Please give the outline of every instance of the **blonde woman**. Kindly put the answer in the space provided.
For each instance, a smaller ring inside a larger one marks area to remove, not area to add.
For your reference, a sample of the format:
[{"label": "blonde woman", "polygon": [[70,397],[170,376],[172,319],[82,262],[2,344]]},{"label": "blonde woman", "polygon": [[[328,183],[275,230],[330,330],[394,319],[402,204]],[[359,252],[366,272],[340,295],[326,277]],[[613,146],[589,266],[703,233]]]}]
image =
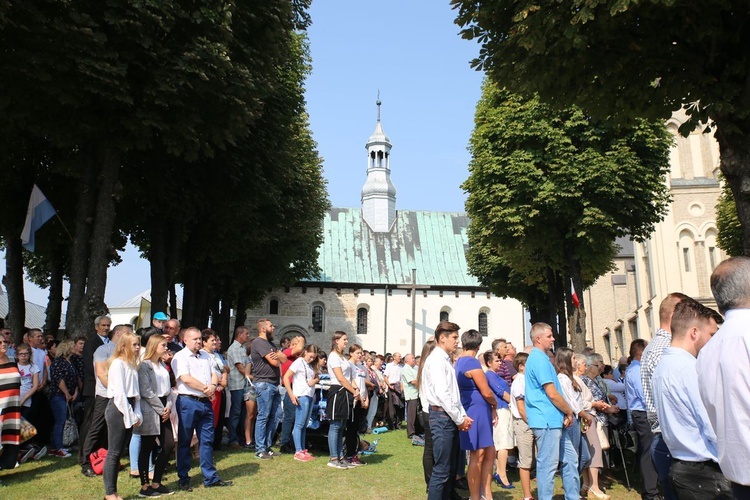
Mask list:
[{"label": "blonde woman", "polygon": [[[174,450],[174,436],[171,425],[170,416],[173,404],[168,400],[171,390],[169,373],[162,359],[167,351],[167,338],[157,334],[150,337],[146,346],[144,358],[138,367],[138,376],[143,423],[133,431],[142,437],[138,460],[138,467],[141,485],[140,497],[155,497],[173,493],[162,484],[162,478],[169,459]],[[156,444],[158,436],[161,447],[154,464],[153,481],[149,482],[149,459]]]},{"label": "blonde woman", "polygon": [[137,367],[140,348],[140,339],[130,330],[123,333],[118,340],[114,352],[107,362],[108,375],[107,394],[109,400],[105,412],[108,434],[108,452],[103,472],[106,500],[123,500],[117,493],[117,477],[120,456],[130,429],[140,426],[143,421],[141,410],[139,381]]}]

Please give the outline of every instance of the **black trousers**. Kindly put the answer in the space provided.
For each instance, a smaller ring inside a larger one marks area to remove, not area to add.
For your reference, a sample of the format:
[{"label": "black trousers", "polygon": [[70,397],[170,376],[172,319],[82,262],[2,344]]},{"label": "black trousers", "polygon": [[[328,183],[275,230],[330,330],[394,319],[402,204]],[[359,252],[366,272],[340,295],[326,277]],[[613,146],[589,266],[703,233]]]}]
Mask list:
[{"label": "black trousers", "polygon": [[29,422],[36,426],[37,432],[34,442],[41,447],[49,444],[54,420],[48,396],[45,392],[41,391],[32,395],[32,402]]},{"label": "black trousers", "polygon": [[80,465],[84,466],[90,462],[89,458],[91,453],[103,447],[108,449],[107,424],[105,418],[105,412],[110,399],[99,396],[95,396],[90,423],[87,430],[85,437],[80,444],[83,463]]},{"label": "black trousers", "polygon": [[84,455],[83,451],[85,438],[88,432],[93,414],[95,400],[95,396],[84,396],[82,399],[84,411],[82,420],[79,429],[78,463],[82,466],[85,465],[88,460]]},{"label": "black trousers", "polygon": [[354,409],[344,431],[345,443],[345,458],[352,458],[358,454],[360,441],[359,436],[359,431],[366,418],[367,410],[358,405]]},{"label": "black trousers", "polygon": [[689,462],[674,459],[669,472],[669,478],[674,492],[680,500],[732,500],[732,483],[724,477],[718,465],[714,461],[698,462]]},{"label": "black trousers", "polygon": [[417,432],[419,422],[417,418],[419,403],[419,399],[414,399],[412,400],[407,400],[405,409],[406,417],[406,423],[407,437],[411,437],[419,432]]},{"label": "black trousers", "polygon": [[738,484],[736,483],[732,483],[732,488],[733,496],[734,500],[750,500],[750,486]]},{"label": "black trousers", "polygon": [[639,459],[641,473],[643,480],[643,487],[642,498],[647,499],[657,498],[658,493],[658,475],[651,457],[651,445],[654,437],[649,423],[647,419],[646,412],[636,410],[631,412],[632,414],[633,426],[638,438],[637,449],[636,453]]},{"label": "black trousers", "polygon": [[402,421],[400,412],[401,408],[398,402],[402,401],[402,395],[395,393],[394,389],[387,392],[387,397],[386,401],[388,417],[392,425],[393,429],[401,429],[401,421]]},{"label": "black trousers", "polygon": [[424,440],[425,442],[422,460],[424,476],[426,485],[428,488],[434,464],[433,447],[432,435],[430,430],[429,421],[429,414],[422,411],[419,416],[421,420],[424,431]]}]

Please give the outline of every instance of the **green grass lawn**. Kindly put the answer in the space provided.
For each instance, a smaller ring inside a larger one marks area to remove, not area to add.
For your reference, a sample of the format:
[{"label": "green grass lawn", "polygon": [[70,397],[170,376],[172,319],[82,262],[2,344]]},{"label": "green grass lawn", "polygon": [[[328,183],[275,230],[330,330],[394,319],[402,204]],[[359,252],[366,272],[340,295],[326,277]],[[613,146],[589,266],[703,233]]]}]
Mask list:
[{"label": "green grass lawn", "polygon": [[[363,458],[369,465],[355,469],[337,470],[327,467],[327,449],[310,451],[319,458],[309,463],[294,462],[292,454],[266,461],[256,460],[251,453],[242,451],[215,452],[215,461],[220,477],[234,482],[233,487],[210,489],[203,488],[197,459],[193,460],[192,483],[194,489],[192,493],[178,492],[168,498],[221,499],[346,499],[351,498],[374,499],[401,499],[426,498],[421,460],[423,448],[412,446],[403,430],[383,434],[376,454]],[[38,462],[32,461],[13,470],[0,471],[0,479],[4,484],[0,489],[0,499],[95,499],[104,497],[102,477],[90,478],[82,476],[74,455],[69,459],[47,457]],[[119,474],[118,489],[122,498],[138,498],[139,481],[128,477],[128,469]],[[519,483],[515,490],[503,490],[496,486],[493,492],[493,500],[523,499]],[[634,491],[629,492],[620,484],[615,484],[609,492],[613,499],[635,500],[641,497]],[[172,489],[177,488],[177,477],[173,463],[168,468],[165,484]],[[515,482],[519,477],[511,468],[508,476]],[[631,485],[640,480],[631,476]]]}]

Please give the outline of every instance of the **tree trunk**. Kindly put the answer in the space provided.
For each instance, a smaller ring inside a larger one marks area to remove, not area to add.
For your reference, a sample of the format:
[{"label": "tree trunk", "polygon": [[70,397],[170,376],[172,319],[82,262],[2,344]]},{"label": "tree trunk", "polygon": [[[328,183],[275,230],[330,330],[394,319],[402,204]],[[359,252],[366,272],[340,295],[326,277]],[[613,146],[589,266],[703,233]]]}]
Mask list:
[{"label": "tree trunk", "polygon": [[24,332],[25,322],[25,303],[23,279],[23,267],[22,244],[17,232],[16,234],[6,234],[6,272],[3,277],[2,282],[6,289],[8,294],[8,305],[9,309],[6,327],[12,331],[15,343],[20,343]]},{"label": "tree trunk", "polygon": [[75,218],[75,236],[71,251],[71,261],[70,284],[66,322],[66,329],[68,336],[85,335],[92,329],[92,325],[87,322],[85,305],[87,267],[88,269],[90,236],[94,210],[94,181],[97,171],[95,162],[90,154],[82,154],[81,157],[84,164],[84,171],[80,183],[80,188]]},{"label": "tree trunk", "polygon": [[148,258],[150,265],[151,291],[151,315],[157,312],[166,311],[167,307],[167,291],[168,287],[165,262],[166,260],[164,225],[160,219],[151,221],[149,229],[149,245]]},{"label": "tree trunk", "polygon": [[[732,192],[735,201],[738,218],[742,228],[743,252],[744,256],[750,256],[750,136],[745,134],[750,130],[750,120],[746,120],[740,123],[727,123],[721,119],[717,119],[717,132],[715,136],[719,144],[720,154],[720,164],[721,170]],[[733,132],[737,128],[741,132]],[[726,128],[721,126],[726,123]]]},{"label": "tree trunk", "polygon": [[221,327],[218,331],[219,335],[222,340],[223,345],[229,345],[229,331],[231,315],[231,301],[228,296],[225,295],[221,301],[220,315],[221,319]]},{"label": "tree trunk", "polygon": [[247,319],[247,295],[245,291],[240,291],[238,296],[236,312],[235,313],[235,320],[234,329],[240,326],[244,326]]},{"label": "tree trunk", "polygon": [[[573,259],[570,259],[571,276],[574,288],[580,304],[579,309],[573,306],[572,298],[566,301],[570,312],[568,321],[571,343],[571,348],[576,352],[581,352],[586,346],[586,336],[585,307],[583,289],[583,283],[579,263]],[[569,290],[571,284],[568,282],[565,288]],[[572,297],[572,290],[567,293]]]},{"label": "tree trunk", "polygon": [[181,233],[176,224],[170,222],[167,226],[166,252],[165,265],[165,275],[170,293],[170,299],[169,304],[171,317],[177,318],[179,314],[178,312],[176,290],[176,273],[178,261],[180,253]]},{"label": "tree trunk", "polygon": [[[54,256],[51,269],[49,293],[44,330],[45,334],[53,334],[57,339],[61,321],[63,302],[64,261],[59,254]],[[66,331],[66,337],[71,338],[70,332]]]},{"label": "tree trunk", "polygon": [[183,304],[182,319],[182,323],[183,327],[192,326],[195,322],[196,300],[197,278],[197,271],[191,268],[187,268],[184,272]]},{"label": "tree trunk", "polygon": [[197,307],[194,316],[194,326],[200,329],[207,328],[210,312],[210,264],[206,259],[201,269],[197,274],[198,279],[197,283],[196,298],[196,303]]},{"label": "tree trunk", "polygon": [[107,271],[114,252],[111,242],[111,236],[114,230],[116,210],[116,201],[119,189],[119,172],[121,165],[121,157],[120,152],[110,146],[104,145],[100,151],[100,160],[102,167],[97,183],[98,192],[95,221],[92,232],[90,257],[87,278],[88,324],[93,325],[94,319],[98,316],[110,313],[104,301],[107,279]]}]

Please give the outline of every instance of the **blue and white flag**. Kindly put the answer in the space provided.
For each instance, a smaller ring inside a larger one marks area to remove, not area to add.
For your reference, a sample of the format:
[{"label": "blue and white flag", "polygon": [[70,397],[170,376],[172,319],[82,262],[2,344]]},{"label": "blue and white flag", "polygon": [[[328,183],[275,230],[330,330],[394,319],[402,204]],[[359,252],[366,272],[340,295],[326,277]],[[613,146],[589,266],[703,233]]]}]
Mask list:
[{"label": "blue and white flag", "polygon": [[34,184],[30,199],[26,217],[25,225],[21,234],[22,245],[29,251],[33,253],[35,249],[35,232],[57,213],[55,209],[36,184]]}]

